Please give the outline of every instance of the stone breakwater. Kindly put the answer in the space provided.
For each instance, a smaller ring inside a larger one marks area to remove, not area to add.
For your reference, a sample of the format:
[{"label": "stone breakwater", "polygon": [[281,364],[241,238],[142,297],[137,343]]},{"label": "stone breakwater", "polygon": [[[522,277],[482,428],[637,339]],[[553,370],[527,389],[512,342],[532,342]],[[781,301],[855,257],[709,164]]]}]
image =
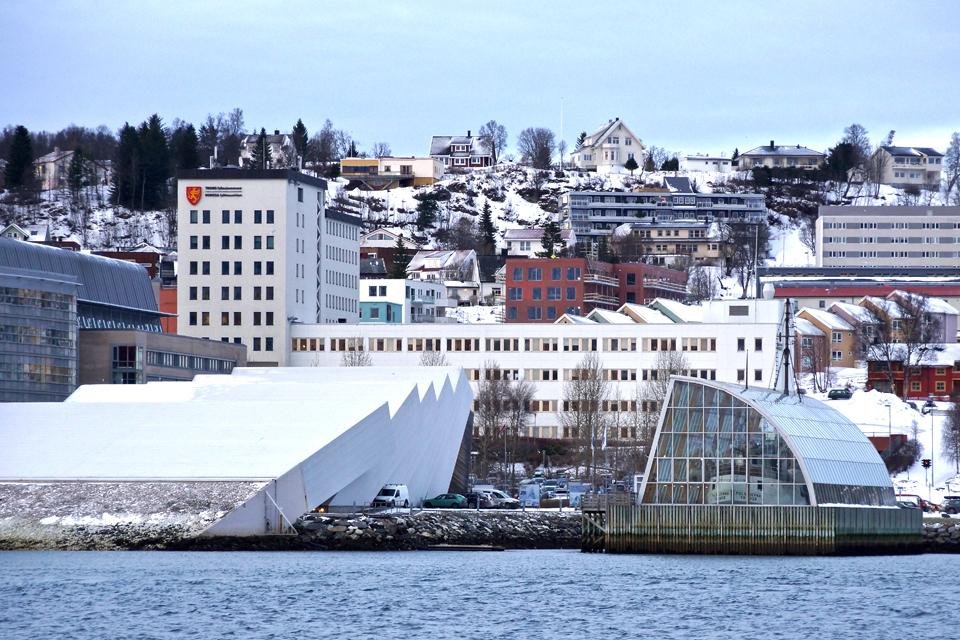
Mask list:
[{"label": "stone breakwater", "polygon": [[101,526],[92,525],[62,526],[53,529],[20,531],[15,535],[0,530],[0,549],[123,550],[368,550],[418,550],[441,544],[472,545],[489,545],[518,549],[580,548],[581,517],[579,512],[423,511],[415,513],[365,514],[306,514],[296,522],[296,534],[243,537],[196,537],[196,530],[186,526],[126,523]]},{"label": "stone breakwater", "polygon": [[925,552],[954,553],[960,553],[960,520],[951,519],[924,523],[922,532],[923,540],[923,548]]}]

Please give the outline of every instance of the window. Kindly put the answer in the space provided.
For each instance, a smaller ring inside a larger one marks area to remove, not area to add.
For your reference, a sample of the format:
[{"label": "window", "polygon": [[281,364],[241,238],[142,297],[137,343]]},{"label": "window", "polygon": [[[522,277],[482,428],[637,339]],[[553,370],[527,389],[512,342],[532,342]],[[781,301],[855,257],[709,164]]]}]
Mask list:
[{"label": "window", "polygon": [[241,320],[242,316],[241,312],[238,312],[238,311],[233,313],[233,315],[234,325],[238,325],[238,326],[242,324]]},{"label": "window", "polygon": [[194,250],[199,248],[198,247],[198,236],[194,235],[191,235],[189,241],[189,248]]},{"label": "window", "polygon": [[190,275],[197,275],[198,273],[198,263],[195,261],[191,261],[189,265],[189,271]]},{"label": "window", "polygon": [[221,326],[229,326],[230,322],[230,316],[229,312],[225,311],[221,312],[221,323],[220,321]]},{"label": "window", "polygon": [[269,224],[273,224],[274,222],[274,210],[267,210],[266,213],[266,223]]},{"label": "window", "polygon": [[230,211],[228,210],[222,210],[222,223],[225,224],[229,224],[230,220]]},{"label": "window", "polygon": [[189,315],[189,323],[192,327],[197,325],[197,312],[190,312]]},{"label": "window", "polygon": [[542,317],[542,312],[540,307],[527,307],[527,320],[540,320]]},{"label": "window", "polygon": [[838,361],[842,359],[843,355],[842,351],[834,350],[832,351],[831,352],[831,360],[834,361]]},{"label": "window", "polygon": [[636,274],[634,273],[628,273],[626,276],[626,284],[629,285],[635,285],[636,283]]},{"label": "window", "polygon": [[270,235],[266,237],[266,248],[269,250],[274,249],[274,236]]},{"label": "window", "polygon": [[558,267],[553,267],[551,270],[551,279],[555,281],[560,280],[562,276],[562,268]]},{"label": "window", "polygon": [[261,324],[261,312],[254,312],[253,315],[253,325],[256,326],[260,326]]},{"label": "window", "polygon": [[942,392],[946,391],[946,385],[945,381],[936,381],[935,386],[935,390],[938,392]]},{"label": "window", "polygon": [[201,313],[201,325],[204,326],[209,326],[210,324],[210,320],[209,313],[208,311],[204,311],[202,312]]},{"label": "window", "polygon": [[270,326],[274,325],[274,312],[265,312],[265,325]]},{"label": "window", "polygon": [[520,267],[514,267],[512,271],[512,279],[515,281],[520,281],[524,278],[522,278],[523,269]]},{"label": "window", "polygon": [[761,382],[762,380],[762,370],[760,369],[755,369],[754,372],[754,381],[757,382]]},{"label": "window", "polygon": [[203,261],[201,265],[202,276],[203,275],[210,275],[210,262],[208,261]]},{"label": "window", "polygon": [[566,290],[566,300],[575,300],[576,298],[576,291],[575,287],[567,287]]},{"label": "window", "polygon": [[737,351],[741,352],[746,350],[745,349],[745,338],[737,338]]},{"label": "window", "polygon": [[221,237],[221,250],[225,250],[229,249],[229,236],[225,235]]},{"label": "window", "polygon": [[211,211],[207,210],[203,210],[202,213],[202,220],[203,224],[210,224]]},{"label": "window", "polygon": [[745,380],[745,370],[741,369],[737,369],[737,381],[740,382],[744,382]]},{"label": "window", "polygon": [[242,275],[242,265],[241,261],[235,261],[234,264],[234,275]]},{"label": "window", "polygon": [[538,267],[531,267],[527,269],[527,279],[531,281],[540,281],[542,278],[542,269]]},{"label": "window", "polygon": [[298,186],[297,191],[297,196],[298,202],[303,202],[303,188]]},{"label": "window", "polygon": [[832,342],[835,343],[841,343],[842,341],[842,333],[839,331],[832,331]]},{"label": "window", "polygon": [[221,289],[221,300],[229,300],[230,298],[230,288],[227,286],[222,286]]},{"label": "window", "polygon": [[274,287],[272,286],[267,286],[265,289],[265,299],[268,300],[273,300],[274,298]]},{"label": "window", "polygon": [[230,265],[229,261],[222,261],[221,264],[221,275],[229,275],[229,265]]},{"label": "window", "polygon": [[195,286],[191,286],[189,289],[189,300],[197,300],[198,288]]},{"label": "window", "polygon": [[261,261],[255,261],[253,264],[253,274],[256,275],[262,275],[262,265]]},{"label": "window", "polygon": [[210,298],[210,290],[209,286],[203,286],[201,289],[201,299],[204,300],[209,300]]},{"label": "window", "polygon": [[912,381],[911,384],[911,391],[916,392],[922,391],[921,390],[921,382],[919,381]]},{"label": "window", "polygon": [[754,349],[756,351],[762,351],[763,347],[763,339],[761,338],[755,338],[755,342]]},{"label": "window", "polygon": [[253,351],[261,351],[261,338],[259,337],[254,337],[253,340]]},{"label": "window", "polygon": [[518,317],[518,310],[516,306],[507,306],[507,318],[510,320],[516,320]]},{"label": "window", "polygon": [[242,222],[242,211],[240,210],[235,210],[234,213],[234,223],[237,224],[241,224]]},{"label": "window", "polygon": [[532,288],[532,294],[531,299],[534,300],[542,300],[542,288],[538,287],[534,287],[536,288]]},{"label": "window", "polygon": [[238,250],[242,249],[242,236],[238,235],[234,236],[234,250]]},{"label": "window", "polygon": [[189,217],[190,215],[190,223],[193,224],[197,224],[198,220],[198,211],[196,210],[190,210]]},{"label": "window", "polygon": [[262,210],[254,210],[254,224],[261,224],[262,222]]},{"label": "window", "polygon": [[561,300],[561,287],[549,287],[547,290],[547,300]]},{"label": "window", "polygon": [[522,295],[523,291],[522,288],[516,287],[509,287],[508,290],[508,300],[519,301],[523,299]]},{"label": "window", "polygon": [[256,300],[261,300],[261,298],[262,288],[259,286],[255,286],[253,292],[253,299]]},{"label": "window", "polygon": [[262,248],[262,237],[260,236],[254,236],[253,241],[253,249],[258,250]]},{"label": "window", "polygon": [[567,280],[579,280],[581,275],[581,269],[578,267],[567,267]]},{"label": "window", "polygon": [[[274,273],[274,261],[267,261],[265,267],[266,265],[266,275],[273,275]],[[384,296],[385,294],[385,287],[381,288],[384,289]]]}]

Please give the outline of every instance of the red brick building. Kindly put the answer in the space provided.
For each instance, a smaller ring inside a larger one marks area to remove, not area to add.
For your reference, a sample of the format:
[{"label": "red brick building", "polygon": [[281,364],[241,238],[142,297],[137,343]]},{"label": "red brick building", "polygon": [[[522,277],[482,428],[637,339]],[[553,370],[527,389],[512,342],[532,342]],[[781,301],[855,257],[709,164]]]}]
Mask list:
[{"label": "red brick building", "polygon": [[886,361],[868,360],[867,388],[892,392],[901,397],[916,398],[928,398],[932,397],[946,399],[960,394],[960,344],[947,344],[932,352],[921,365],[913,367],[910,377],[910,387],[904,397],[904,373],[902,362],[893,361],[891,365],[894,381],[891,390]]},{"label": "red brick building", "polygon": [[563,314],[585,315],[596,308],[614,310],[626,302],[642,304],[658,297],[681,300],[686,296],[686,272],[637,263],[613,264],[588,260],[584,258],[561,258],[557,259],[507,259],[505,273],[505,321],[510,322],[553,322]]}]

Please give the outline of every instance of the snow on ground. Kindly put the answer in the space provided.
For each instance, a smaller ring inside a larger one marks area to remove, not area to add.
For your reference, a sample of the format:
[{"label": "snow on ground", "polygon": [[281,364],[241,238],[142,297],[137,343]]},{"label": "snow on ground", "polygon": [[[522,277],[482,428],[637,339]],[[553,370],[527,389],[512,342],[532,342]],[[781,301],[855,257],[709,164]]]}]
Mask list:
[{"label": "snow on ground", "polygon": [[481,324],[493,324],[502,322],[504,311],[504,305],[496,305],[494,306],[464,306],[448,309],[446,317],[454,319],[458,323]]}]

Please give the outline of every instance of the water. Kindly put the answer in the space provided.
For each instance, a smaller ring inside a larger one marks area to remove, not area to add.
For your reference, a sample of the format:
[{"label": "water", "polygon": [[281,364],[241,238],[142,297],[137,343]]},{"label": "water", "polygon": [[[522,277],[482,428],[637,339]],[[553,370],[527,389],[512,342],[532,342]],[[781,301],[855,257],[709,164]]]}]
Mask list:
[{"label": "water", "polygon": [[53,552],[0,552],[0,638],[269,638],[300,639],[327,638],[645,638],[658,639],[842,638],[899,639],[943,628],[953,607],[960,555],[842,558],[788,558],[588,555],[573,551],[510,551],[506,552],[282,553]]}]

